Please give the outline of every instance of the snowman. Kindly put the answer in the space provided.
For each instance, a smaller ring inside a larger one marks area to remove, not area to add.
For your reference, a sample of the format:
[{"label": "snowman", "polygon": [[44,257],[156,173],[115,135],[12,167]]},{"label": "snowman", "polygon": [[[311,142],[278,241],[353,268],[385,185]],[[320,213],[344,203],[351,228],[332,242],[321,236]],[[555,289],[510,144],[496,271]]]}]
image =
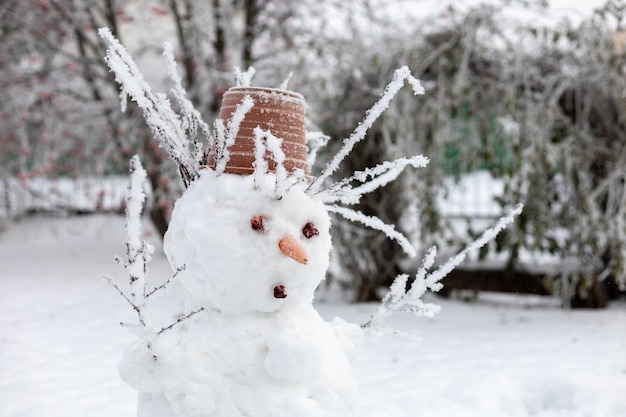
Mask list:
[{"label": "snowman", "polygon": [[[263,90],[255,92],[254,106],[245,113],[239,126],[229,125],[234,142],[209,154],[209,161],[176,204],[164,242],[164,250],[173,269],[181,271],[176,278],[184,296],[185,312],[199,312],[155,338],[143,338],[128,349],[119,367],[122,378],[139,392],[138,417],[327,417],[355,415],[358,393],[350,362],[355,358],[363,339],[361,328],[338,319],[325,322],[313,307],[314,292],[327,272],[331,247],[329,215],[320,196],[310,192],[311,179],[304,154],[304,108],[300,96],[278,90]],[[235,105],[228,110],[228,92],[222,110],[224,120],[239,118]],[[284,108],[274,109],[276,103],[298,108],[295,116]],[[273,132],[281,131],[280,140]]]},{"label": "snowman", "polygon": [[[458,254],[431,272],[437,250],[430,248],[408,290],[408,275],[400,274],[368,322],[360,326],[337,319],[326,323],[312,306],[315,290],[326,275],[331,247],[329,211],[384,233],[402,247],[409,257],[415,257],[417,251],[404,235],[379,219],[346,207],[357,203],[362,196],[396,179],[406,166],[425,167],[429,160],[421,155],[384,162],[332,183],[328,179],[383,112],[406,81],[417,95],[425,91],[406,66],[398,69],[380,97],[316,179],[308,171],[315,152],[308,154],[304,126],[305,104],[301,95],[281,90],[248,88],[250,75],[238,77],[247,90],[243,96],[236,86],[225,94],[213,136],[184,94],[171,52],[167,55],[181,116],[174,112],[165,96],[152,93],[131,57],[107,29],[98,32],[109,44],[106,61],[123,87],[122,91],[137,102],[161,145],[178,164],[187,189],[176,204],[163,246],[176,277],[146,294],[145,273],[151,250],[138,238],[142,197],[138,170],[131,174],[129,194],[140,198],[127,199],[127,261],[123,265],[131,275],[129,295],[107,278],[139,315],[139,324],[132,326],[140,339],[128,348],[118,368],[123,379],[139,392],[138,417],[347,417],[356,415],[358,392],[351,365],[363,342],[362,327],[379,334],[387,332],[384,322],[393,312],[402,311],[431,317],[439,307],[420,300],[426,290],[438,291],[442,277],[463,261],[468,252],[482,247],[514,220],[524,207],[519,205]],[[148,298],[158,292],[182,302],[172,323],[156,331]],[[200,129],[211,142],[210,151],[201,167],[196,166],[201,152],[190,152],[191,139]]]}]

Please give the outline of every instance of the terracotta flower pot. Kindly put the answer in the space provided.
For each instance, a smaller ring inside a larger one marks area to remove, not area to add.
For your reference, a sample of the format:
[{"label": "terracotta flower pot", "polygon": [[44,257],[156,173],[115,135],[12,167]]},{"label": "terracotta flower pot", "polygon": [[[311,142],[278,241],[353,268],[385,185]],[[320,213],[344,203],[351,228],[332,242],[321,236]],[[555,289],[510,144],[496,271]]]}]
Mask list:
[{"label": "terracotta flower pot", "polygon": [[[307,162],[307,150],[305,138],[305,117],[306,103],[300,94],[284,90],[253,87],[232,87],[224,95],[219,116],[226,126],[237,106],[241,102],[245,95],[249,95],[254,101],[254,105],[242,121],[234,144],[228,148],[230,157],[224,172],[240,174],[252,174],[254,170],[253,164],[255,156],[254,130],[257,126],[264,130],[268,130],[275,136],[282,139],[282,149],[285,154],[284,168],[290,173],[296,168],[302,169],[308,176],[310,169]],[[266,151],[265,159],[268,163],[268,171],[275,171],[275,165],[270,153]],[[209,167],[215,168],[215,148],[209,154]]]}]

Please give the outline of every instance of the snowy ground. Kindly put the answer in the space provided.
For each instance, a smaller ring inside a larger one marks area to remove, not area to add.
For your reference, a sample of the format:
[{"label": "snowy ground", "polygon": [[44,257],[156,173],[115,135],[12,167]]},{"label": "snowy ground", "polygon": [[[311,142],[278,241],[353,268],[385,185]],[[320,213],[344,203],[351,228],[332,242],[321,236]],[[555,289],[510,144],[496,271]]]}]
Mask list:
[{"label": "snowy ground", "polygon": [[[554,299],[484,295],[472,303],[436,300],[444,309],[434,320],[398,316],[391,324],[422,337],[417,341],[388,336],[383,338],[369,337],[356,368],[362,395],[361,417],[467,416],[616,417],[626,416],[626,305],[621,301],[602,311],[569,311],[560,309]],[[123,219],[112,215],[74,218],[30,219],[17,224],[0,234],[0,417],[121,417],[134,415],[135,393],[118,378],[115,364],[134,337],[116,323],[132,318],[128,306],[98,275],[105,273],[124,279],[124,274],[111,259],[116,254],[123,254]],[[355,322],[364,322],[376,306],[327,302],[317,304],[324,317],[339,316]],[[152,277],[159,278],[169,275],[168,267],[163,255],[158,255],[151,264]]]}]

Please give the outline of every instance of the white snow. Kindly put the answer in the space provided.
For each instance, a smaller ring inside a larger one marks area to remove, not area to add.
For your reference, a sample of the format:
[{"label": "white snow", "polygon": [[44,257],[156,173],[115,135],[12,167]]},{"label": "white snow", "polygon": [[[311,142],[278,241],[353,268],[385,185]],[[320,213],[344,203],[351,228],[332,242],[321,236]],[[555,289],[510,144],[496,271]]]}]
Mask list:
[{"label": "white snow", "polygon": [[[360,417],[475,417],[620,417],[626,415],[626,307],[623,301],[614,303],[607,310],[591,311],[562,310],[557,299],[485,294],[472,303],[449,300],[431,300],[442,306],[441,313],[431,320],[399,315],[388,319],[391,325],[419,336],[421,341],[389,336],[380,338],[369,336],[354,368],[360,388]],[[98,276],[103,273],[121,274],[112,257],[123,253],[124,219],[118,216],[92,216],[72,218],[34,218],[14,224],[0,236],[0,417],[88,417],[133,416],[136,411],[136,392],[121,381],[116,369],[124,351],[136,338],[117,322],[133,320],[133,314],[125,301]],[[327,321],[336,315],[354,323],[364,323],[378,305],[322,302],[332,296],[319,293],[316,307]],[[158,251],[151,264],[151,280],[161,282],[171,274],[164,256]],[[159,248],[154,234],[146,237]]]}]

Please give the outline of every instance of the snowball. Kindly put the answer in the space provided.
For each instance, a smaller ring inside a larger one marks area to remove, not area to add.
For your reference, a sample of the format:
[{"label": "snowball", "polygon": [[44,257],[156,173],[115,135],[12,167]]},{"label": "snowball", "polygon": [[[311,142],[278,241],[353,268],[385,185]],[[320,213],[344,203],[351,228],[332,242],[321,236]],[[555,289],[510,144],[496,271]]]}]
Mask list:
[{"label": "snowball", "polygon": [[[270,312],[291,304],[311,303],[316,288],[324,277],[328,267],[331,244],[329,217],[322,203],[314,196],[307,195],[300,186],[294,186],[279,199],[274,199],[275,176],[268,174],[255,190],[254,177],[229,174],[218,175],[207,168],[176,203],[169,229],[164,239],[164,249],[174,270],[185,264],[186,269],[180,273],[179,279],[185,291],[189,308],[200,306],[225,313]],[[305,266],[282,254],[278,242],[287,235],[293,237],[307,253],[308,262]],[[250,221],[256,216],[264,216],[267,226],[264,231],[253,230]],[[319,230],[319,235],[309,239],[301,231],[309,221]],[[284,285],[287,297],[280,299],[274,297],[274,287]]]}]

